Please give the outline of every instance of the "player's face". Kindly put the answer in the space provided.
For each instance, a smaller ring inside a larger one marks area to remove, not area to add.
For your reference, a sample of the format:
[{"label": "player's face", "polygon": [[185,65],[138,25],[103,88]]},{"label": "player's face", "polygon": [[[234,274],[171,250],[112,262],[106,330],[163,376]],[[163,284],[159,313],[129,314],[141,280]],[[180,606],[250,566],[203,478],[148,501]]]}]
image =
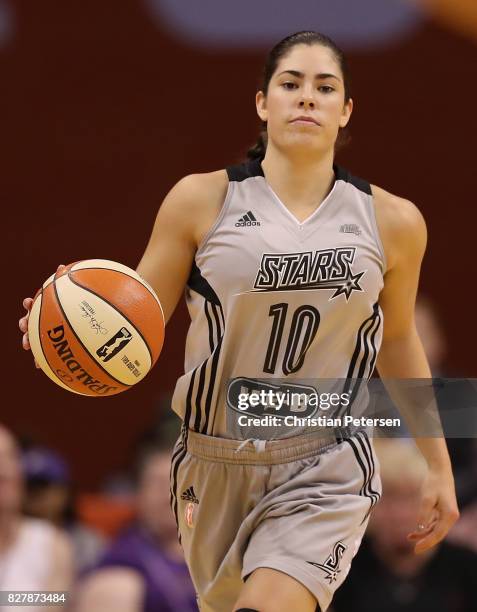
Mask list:
[{"label": "player's face", "polygon": [[0,512],[10,512],[20,510],[22,491],[23,493],[21,469],[19,453],[14,440],[11,435],[7,430],[0,426]]},{"label": "player's face", "polygon": [[267,122],[268,139],[281,150],[301,149],[309,153],[313,150],[323,153],[333,148],[340,128],[345,127],[349,120],[352,110],[352,99],[345,104],[343,76],[332,51],[321,45],[297,45],[279,62],[276,70],[271,79],[266,97],[262,92],[258,92],[256,100],[258,113],[261,119]]}]

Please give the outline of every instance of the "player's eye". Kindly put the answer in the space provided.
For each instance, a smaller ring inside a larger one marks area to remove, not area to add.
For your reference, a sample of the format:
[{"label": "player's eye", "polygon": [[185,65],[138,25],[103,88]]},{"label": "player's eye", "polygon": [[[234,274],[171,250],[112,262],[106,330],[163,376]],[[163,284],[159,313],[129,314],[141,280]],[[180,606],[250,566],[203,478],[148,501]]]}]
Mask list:
[{"label": "player's eye", "polygon": [[293,90],[297,88],[298,86],[296,83],[292,82],[284,82],[282,85],[283,88],[289,90]]},{"label": "player's eye", "polygon": [[328,94],[334,91],[334,88],[330,86],[326,85],[323,85],[319,87],[319,91],[321,91]]}]

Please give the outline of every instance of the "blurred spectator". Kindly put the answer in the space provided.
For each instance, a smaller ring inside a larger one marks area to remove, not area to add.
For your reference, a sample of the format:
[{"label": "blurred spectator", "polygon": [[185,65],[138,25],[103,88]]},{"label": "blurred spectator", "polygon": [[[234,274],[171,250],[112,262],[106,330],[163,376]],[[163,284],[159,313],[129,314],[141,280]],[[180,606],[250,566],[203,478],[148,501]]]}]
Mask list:
[{"label": "blurred spectator", "polygon": [[420,489],[427,467],[413,440],[375,440],[377,453],[380,461],[383,486],[383,496],[373,513],[365,542],[358,553],[352,565],[349,577],[338,591],[333,602],[333,612],[462,612],[475,611],[475,584],[477,580],[477,555],[470,551],[445,542],[420,555],[414,554],[414,544],[407,539],[407,534],[415,530],[420,499]]},{"label": "blurred spectator", "polygon": [[466,507],[459,520],[449,532],[448,539],[452,543],[470,548],[477,554],[477,502],[474,503]]},{"label": "blurred spectator", "polygon": [[[51,590],[66,591],[70,589],[72,581],[72,552],[70,544],[65,534],[47,521],[23,517],[21,510],[24,492],[21,465],[20,452],[15,440],[10,432],[0,424],[0,590]],[[58,611],[59,607],[44,607],[28,606],[30,612]],[[1,610],[15,611],[17,607],[6,607]]]},{"label": "blurred spectator", "polygon": [[23,453],[22,460],[26,491],[24,509],[27,514],[33,517],[45,519],[66,530],[72,542],[75,562],[75,568],[77,572],[96,562],[105,546],[105,541],[98,532],[82,524],[77,519],[71,487],[69,469],[63,458],[56,453],[48,449],[36,446],[32,446]]},{"label": "blurred spectator", "polygon": [[136,473],[137,477],[136,505],[137,521],[119,536],[93,570],[89,572],[79,586],[76,599],[78,612],[197,612],[195,594],[178,540],[176,525],[169,503],[169,477],[171,454],[171,444],[161,442],[143,447],[139,457]]}]

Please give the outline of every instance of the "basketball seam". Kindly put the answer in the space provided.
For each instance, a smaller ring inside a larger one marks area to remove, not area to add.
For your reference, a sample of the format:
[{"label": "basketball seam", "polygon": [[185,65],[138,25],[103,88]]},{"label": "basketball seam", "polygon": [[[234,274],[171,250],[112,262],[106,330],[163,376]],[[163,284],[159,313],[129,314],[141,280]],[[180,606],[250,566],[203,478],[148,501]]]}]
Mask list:
[{"label": "basketball seam", "polygon": [[77,391],[67,384],[67,382],[62,380],[54,370],[49,362],[44,350],[42,341],[41,328],[41,317],[43,305],[43,287],[40,293],[36,298],[41,297],[42,299],[40,303],[40,310],[38,318],[38,337],[40,346],[44,360],[56,378],[64,385],[70,389],[75,393],[82,395],[87,396],[87,394],[83,394]]},{"label": "basketball seam", "polygon": [[141,284],[155,300],[159,307],[165,324],[165,319],[163,309],[158,297],[147,285],[142,279],[138,280],[136,277],[114,268],[96,267],[90,267],[86,268],[81,268],[76,270],[70,269],[68,272],[68,276],[72,273],[78,272],[78,273],[84,270],[107,270],[121,274],[125,275],[134,280],[141,283]]},{"label": "basketball seam", "polygon": [[154,362],[152,353],[148,343],[135,324],[120,310],[106,298],[104,296],[97,293],[89,287],[83,285],[79,282],[72,279],[68,271],[68,276],[70,281],[77,286],[89,292],[97,297],[101,299],[108,304],[128,322],[138,334],[144,343],[148,351],[150,358],[151,364],[150,369],[152,369]]},{"label": "basketball seam", "polygon": [[101,364],[97,361],[93,355],[83,343],[75,331],[71,322],[63,308],[58,293],[56,283],[57,279],[55,275],[54,287],[55,295],[58,303],[60,307],[61,311],[71,330],[79,343],[83,348],[87,354],[91,356],[94,362],[103,372],[117,383],[126,387],[132,387],[133,385],[126,383],[120,381],[111,374],[101,366]]}]

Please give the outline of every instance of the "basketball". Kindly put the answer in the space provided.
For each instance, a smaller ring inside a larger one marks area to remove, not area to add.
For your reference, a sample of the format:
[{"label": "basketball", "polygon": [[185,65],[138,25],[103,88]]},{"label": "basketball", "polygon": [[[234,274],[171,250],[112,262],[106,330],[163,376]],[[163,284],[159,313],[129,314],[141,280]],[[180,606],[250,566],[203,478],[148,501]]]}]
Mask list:
[{"label": "basketball", "polygon": [[125,391],[143,379],[156,362],[163,345],[165,325],[161,304],[151,287],[133,270],[119,263],[100,259],[90,259],[68,265],[64,271],[50,276],[36,294],[29,318],[28,327],[31,348],[38,364],[46,375],[62,388],[75,393],[92,397],[109,396]]}]

